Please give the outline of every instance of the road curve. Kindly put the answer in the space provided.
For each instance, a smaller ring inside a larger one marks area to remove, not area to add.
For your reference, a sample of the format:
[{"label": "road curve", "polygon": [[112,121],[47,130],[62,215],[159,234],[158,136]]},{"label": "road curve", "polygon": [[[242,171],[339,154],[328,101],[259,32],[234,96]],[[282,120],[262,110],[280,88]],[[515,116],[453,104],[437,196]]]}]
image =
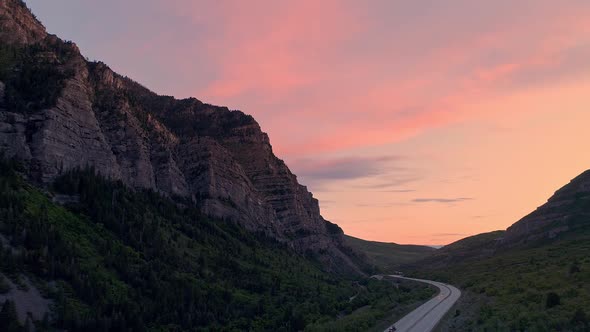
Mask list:
[{"label": "road curve", "polygon": [[395,275],[389,275],[391,277],[427,283],[436,286],[440,290],[439,294],[434,297],[413,311],[408,314],[391,326],[386,329],[385,332],[391,331],[391,327],[395,327],[395,332],[428,332],[432,331],[445,314],[446,314],[461,295],[460,290],[450,285],[434,281],[404,277]]}]

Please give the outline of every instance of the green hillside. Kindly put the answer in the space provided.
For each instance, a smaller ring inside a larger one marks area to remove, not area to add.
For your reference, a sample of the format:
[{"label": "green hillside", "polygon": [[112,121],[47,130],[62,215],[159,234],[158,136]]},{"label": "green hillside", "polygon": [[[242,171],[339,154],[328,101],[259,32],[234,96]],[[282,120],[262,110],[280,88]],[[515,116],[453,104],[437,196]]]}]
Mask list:
[{"label": "green hillside", "polygon": [[487,258],[452,264],[446,267],[428,271],[421,270],[417,275],[454,284],[464,292],[457,307],[458,312],[453,311],[441,327],[441,331],[453,331],[457,330],[472,331],[590,331],[590,232],[586,232],[542,246],[507,250]]},{"label": "green hillside", "polygon": [[431,269],[440,268],[445,268],[450,265],[481,260],[493,256],[499,249],[498,242],[506,231],[493,231],[472,236],[462,239],[443,247],[437,250],[430,255],[422,259],[408,262],[403,268],[418,268],[426,266]]},{"label": "green hillside", "polygon": [[[365,278],[354,280],[325,273],[312,257],[299,256],[271,239],[247,232],[232,223],[209,219],[201,215],[191,202],[180,199],[171,200],[150,191],[133,191],[120,184],[95,176],[93,170],[73,172],[61,177],[48,192],[43,192],[26,182],[9,162],[0,164],[0,233],[3,244],[0,253],[0,273],[16,284],[22,284],[23,277],[30,280],[54,305],[53,313],[35,323],[39,331],[58,329],[77,331],[117,331],[258,330],[293,331],[305,329],[328,330],[337,323],[339,330],[363,331],[394,311],[399,314],[433,294],[425,287],[409,285],[399,289],[387,283]],[[20,331],[25,329],[15,323],[14,302],[6,301],[0,315],[0,331]],[[10,295],[9,283],[2,277],[0,281],[0,298]],[[71,202],[66,207],[52,203],[52,197]]]},{"label": "green hillside", "polygon": [[349,246],[358,251],[365,254],[369,260],[369,263],[375,266],[383,272],[388,273],[395,271],[402,265],[408,264],[425,258],[437,251],[436,249],[427,246],[413,245],[402,245],[394,243],[386,243],[382,242],[368,241],[349,236],[345,236],[345,243]]}]

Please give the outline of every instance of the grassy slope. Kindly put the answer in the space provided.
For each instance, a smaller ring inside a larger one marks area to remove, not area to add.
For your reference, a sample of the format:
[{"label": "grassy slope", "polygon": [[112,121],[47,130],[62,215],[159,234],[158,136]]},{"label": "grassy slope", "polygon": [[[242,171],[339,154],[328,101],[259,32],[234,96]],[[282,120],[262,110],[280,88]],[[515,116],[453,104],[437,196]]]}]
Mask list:
[{"label": "grassy slope", "polygon": [[496,240],[502,237],[504,231],[496,231],[485,233],[472,236],[465,238],[443,247],[437,250],[430,255],[421,260],[410,262],[404,268],[416,269],[426,267],[433,269],[438,268],[444,268],[450,265],[479,260],[492,256],[496,252],[497,248]]},{"label": "grassy slope", "polygon": [[[449,318],[443,327],[453,330],[526,331],[589,330],[587,315],[590,314],[590,241],[590,232],[558,240],[550,244],[531,248],[510,249],[488,258],[450,266],[446,268],[433,271],[422,271],[419,275],[455,284],[463,290],[467,299],[458,308],[462,314]],[[560,304],[554,305],[547,303],[550,292],[557,294]]]},{"label": "grassy slope", "polygon": [[41,289],[56,302],[56,316],[52,326],[74,330],[231,330],[265,330],[288,331],[301,329],[326,330],[337,324],[339,330],[358,331],[370,326],[393,311],[409,307],[432,294],[423,288],[398,289],[385,283],[367,279],[356,282],[324,273],[313,260],[295,255],[280,244],[242,230],[232,224],[209,220],[190,207],[182,207],[151,192],[133,192],[122,186],[99,178],[87,172],[66,176],[58,186],[60,192],[79,195],[81,203],[67,208],[53,204],[44,193],[26,183],[9,167],[3,164],[0,168],[0,231],[22,254],[14,256],[10,249],[0,250],[0,271],[9,276],[27,274],[37,280]]},{"label": "grassy slope", "polygon": [[369,241],[364,240],[349,236],[345,236],[345,243],[354,249],[365,254],[373,265],[385,272],[394,272],[400,265],[408,264],[423,259],[436,252],[436,249],[427,246],[411,245],[401,245],[393,243],[388,243]]},{"label": "grassy slope", "polygon": [[462,239],[448,245],[442,248],[439,252],[450,252],[471,251],[485,248],[493,245],[494,241],[499,238],[503,235],[504,231],[495,231],[491,232],[479,234]]}]

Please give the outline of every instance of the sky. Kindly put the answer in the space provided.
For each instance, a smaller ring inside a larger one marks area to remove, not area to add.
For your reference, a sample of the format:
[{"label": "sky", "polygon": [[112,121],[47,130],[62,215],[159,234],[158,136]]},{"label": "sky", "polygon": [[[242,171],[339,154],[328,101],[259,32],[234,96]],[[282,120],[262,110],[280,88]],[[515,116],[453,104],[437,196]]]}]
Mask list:
[{"label": "sky", "polygon": [[444,245],[473,234],[506,228],[545,202],[552,193],[590,166],[590,154],[587,150],[590,134],[590,0],[507,0],[485,1],[459,0],[295,0],[226,0],[206,1],[184,0],[29,0],[25,1],[51,33],[75,42],[90,60],[100,60],[156,92],[181,98],[192,96],[206,102],[244,111],[254,116],[271,139],[274,151],[320,201],[322,216],[340,225],[348,235],[376,241]]}]

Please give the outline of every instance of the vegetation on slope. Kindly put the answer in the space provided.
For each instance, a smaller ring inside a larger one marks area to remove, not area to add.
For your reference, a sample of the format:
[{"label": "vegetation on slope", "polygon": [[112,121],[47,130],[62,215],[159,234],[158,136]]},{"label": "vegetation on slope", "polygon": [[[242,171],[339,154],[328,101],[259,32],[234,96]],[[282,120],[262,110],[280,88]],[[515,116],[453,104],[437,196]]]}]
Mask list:
[{"label": "vegetation on slope", "polygon": [[452,265],[443,269],[418,273],[422,276],[448,282],[462,288],[464,298],[453,315],[445,324],[449,330],[504,331],[589,331],[590,285],[590,232],[586,232],[542,246],[527,248],[513,249],[499,253],[489,258]]},{"label": "vegetation on slope", "polygon": [[590,230],[587,225],[585,228],[578,228],[578,232],[561,234],[559,238],[537,241],[526,246],[502,246],[499,242],[504,232],[500,231],[482,234],[461,240],[447,247],[443,250],[413,266],[415,274],[419,276],[448,282],[462,288],[463,295],[456,308],[441,326],[442,331],[464,330],[479,331],[590,331],[590,321],[587,315],[590,304]]},{"label": "vegetation on slope", "polygon": [[345,236],[345,243],[352,248],[359,252],[363,253],[368,257],[369,263],[373,265],[378,269],[385,273],[391,273],[397,270],[400,266],[421,260],[434,253],[436,249],[430,247],[417,245],[401,245],[394,243],[388,243],[369,241],[364,240],[349,236]]},{"label": "vegetation on slope", "polygon": [[408,263],[404,268],[414,269],[418,269],[422,267],[427,267],[431,269],[444,268],[450,265],[470,262],[484,259],[490,257],[496,253],[498,249],[498,243],[502,238],[505,231],[493,231],[472,236],[462,239],[441,248],[437,250],[425,258],[420,260]]},{"label": "vegetation on slope", "polygon": [[[397,287],[368,278],[357,282],[324,273],[312,260],[294,254],[279,243],[260,235],[249,233],[231,223],[210,220],[202,216],[190,201],[168,199],[149,191],[134,192],[122,185],[96,176],[92,170],[72,172],[57,180],[53,189],[61,201],[78,202],[64,207],[56,204],[45,194],[22,180],[13,164],[3,163],[0,167],[0,233],[10,242],[0,250],[0,271],[12,279],[24,274],[30,277],[44,293],[55,301],[55,316],[36,323],[39,330],[62,329],[92,331],[116,330],[120,331],[251,330],[295,331],[304,329],[323,330],[330,329],[332,322],[338,322],[338,329],[355,331],[371,325],[394,309],[401,311],[430,296],[432,292],[420,286]],[[11,323],[13,331],[21,328]]]},{"label": "vegetation on slope", "polygon": [[19,47],[8,45],[0,45],[0,80],[6,85],[5,92],[5,106],[13,112],[22,113],[31,113],[54,105],[65,84],[65,80],[73,75],[72,71],[62,65],[72,56],[73,46],[72,42],[63,42],[59,39],[50,42],[34,44],[23,47]]}]

